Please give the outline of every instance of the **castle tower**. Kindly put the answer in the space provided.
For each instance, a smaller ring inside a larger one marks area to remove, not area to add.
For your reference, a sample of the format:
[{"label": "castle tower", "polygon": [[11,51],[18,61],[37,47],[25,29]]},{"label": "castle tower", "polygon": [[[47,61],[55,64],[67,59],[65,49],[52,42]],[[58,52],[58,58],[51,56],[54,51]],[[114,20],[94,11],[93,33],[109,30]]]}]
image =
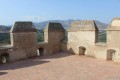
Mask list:
[{"label": "castle tower", "polygon": [[49,54],[56,53],[57,53],[61,51],[61,42],[64,38],[65,31],[63,27],[60,23],[57,23],[49,22],[46,27],[44,31],[44,38],[45,42],[48,42],[49,49],[48,50],[50,51],[47,51],[51,53]]},{"label": "castle tower", "polygon": [[71,53],[77,54],[81,55],[86,54],[86,55],[94,57],[94,46],[97,41],[98,29],[94,21],[92,20],[83,20],[79,21],[75,21],[72,23],[71,24],[69,29],[68,30],[68,51]]},{"label": "castle tower", "polygon": [[11,40],[11,44],[14,48],[14,55],[13,55],[15,59],[19,59],[24,58],[32,57],[37,55],[37,38],[36,33],[37,31],[32,22],[15,22],[14,26],[11,28],[10,33]]}]

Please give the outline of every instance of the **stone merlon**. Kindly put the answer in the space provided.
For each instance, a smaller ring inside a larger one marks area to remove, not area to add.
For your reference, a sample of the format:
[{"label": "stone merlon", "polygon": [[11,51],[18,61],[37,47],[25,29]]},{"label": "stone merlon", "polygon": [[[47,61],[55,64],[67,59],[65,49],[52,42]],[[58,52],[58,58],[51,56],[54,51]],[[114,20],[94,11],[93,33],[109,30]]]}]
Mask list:
[{"label": "stone merlon", "polygon": [[[49,22],[46,27],[44,31],[44,42],[38,43],[37,40],[37,30],[33,24],[32,22],[16,22],[10,31],[10,33],[11,45],[7,46],[1,46],[0,49],[0,57],[2,58],[6,57],[6,61],[13,61],[28,58],[38,56],[48,55],[61,52],[66,52],[78,55],[85,55],[91,57],[97,58],[105,60],[112,60],[115,62],[119,62],[120,64],[120,37],[119,39],[120,33],[120,18],[114,18],[109,25],[107,31],[106,30],[107,34],[106,36],[107,40],[106,43],[99,43],[98,40],[98,32],[99,32],[96,24],[94,20],[84,20],[76,21],[72,22],[68,30],[67,35],[67,39],[65,43],[61,42],[64,40],[65,36],[65,31],[62,25],[63,24],[57,23]],[[2,61],[4,59],[1,59],[1,63]]]},{"label": "stone merlon", "polygon": [[113,18],[113,19],[109,25],[107,29],[109,31],[120,31],[120,18]]},{"label": "stone merlon", "polygon": [[79,20],[81,21],[76,21],[72,22],[68,30],[69,31],[93,31],[98,30],[97,25],[96,27],[95,21],[91,20]]},{"label": "stone merlon", "polygon": [[46,27],[44,31],[65,31],[65,30],[62,25],[61,23],[57,23],[49,22]]},{"label": "stone merlon", "polygon": [[32,22],[15,22],[15,23],[11,29],[10,32],[13,33],[26,32],[37,32],[37,30]]}]

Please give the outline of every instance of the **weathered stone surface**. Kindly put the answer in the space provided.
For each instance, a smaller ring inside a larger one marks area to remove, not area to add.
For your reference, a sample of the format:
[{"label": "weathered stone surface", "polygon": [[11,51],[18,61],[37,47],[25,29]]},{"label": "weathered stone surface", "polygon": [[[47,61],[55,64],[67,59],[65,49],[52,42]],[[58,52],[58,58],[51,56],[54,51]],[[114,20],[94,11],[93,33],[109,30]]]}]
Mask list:
[{"label": "weathered stone surface", "polygon": [[60,23],[52,23],[54,22],[50,23],[52,22],[48,23],[44,31],[44,38],[45,42],[48,42],[47,50],[48,54],[57,53],[61,51],[61,42],[64,38],[65,31],[63,27]]},{"label": "weathered stone surface", "polygon": [[37,32],[37,30],[32,22],[15,22],[15,23],[11,29],[10,32],[12,33],[25,32]]},{"label": "weathered stone surface", "polygon": [[12,48],[5,47],[0,49],[0,55],[4,53],[9,53],[10,60],[12,61],[26,58],[30,57],[37,56],[37,51],[41,48],[43,49],[44,55],[46,55],[60,52],[62,51],[72,53],[79,55],[84,55],[101,59],[108,60],[112,60],[116,62],[120,62],[120,47],[119,42],[120,44],[120,37],[119,39],[120,33],[120,18],[114,18],[111,22],[108,28],[107,33],[107,43],[98,43],[97,41],[98,29],[94,21],[93,20],[85,21],[87,20],[77,21],[73,22],[68,30],[68,41],[65,43],[62,42],[64,38],[65,31],[61,24],[59,23],[57,23],[49,22],[44,31],[44,39],[45,41],[41,43],[37,43],[36,29],[35,28],[31,22],[16,22],[14,26],[12,27],[10,35],[11,35],[11,44]]},{"label": "weathered stone surface", "polygon": [[97,33],[98,29],[94,21],[90,20],[91,21],[77,21],[73,22],[68,30],[68,51],[70,48],[70,51],[74,52],[76,54],[80,54],[80,50],[79,50],[81,46],[86,48],[86,50],[84,54],[86,54],[86,55],[94,57],[94,45],[97,40]]},{"label": "weathered stone surface", "polygon": [[92,20],[82,20],[80,21],[75,21],[72,23],[71,24],[68,30],[69,31],[93,31],[98,30],[98,29],[94,21]]},{"label": "weathered stone surface", "polygon": [[116,30],[120,30],[120,18],[113,18],[113,19],[109,25],[107,30],[110,31],[108,30],[113,30],[111,31]]},{"label": "weathered stone surface", "polygon": [[109,26],[108,25],[107,36],[107,42],[108,50],[111,49],[116,51],[117,52],[111,54],[113,54],[113,59],[112,60],[116,62],[120,62],[120,44],[119,46],[120,40],[120,36],[119,38],[120,34],[120,18],[114,18],[111,22]]},{"label": "weathered stone surface", "polygon": [[12,28],[11,31],[10,35],[11,37],[11,44],[13,47],[13,51],[10,52],[11,56],[12,54],[11,58],[12,56],[11,61],[12,61],[16,60],[30,57],[37,56],[37,38],[36,29],[33,24],[32,22],[16,22]]},{"label": "weathered stone surface", "polygon": [[63,24],[59,23],[49,22],[44,30],[45,31],[65,31],[65,30],[62,25]]}]

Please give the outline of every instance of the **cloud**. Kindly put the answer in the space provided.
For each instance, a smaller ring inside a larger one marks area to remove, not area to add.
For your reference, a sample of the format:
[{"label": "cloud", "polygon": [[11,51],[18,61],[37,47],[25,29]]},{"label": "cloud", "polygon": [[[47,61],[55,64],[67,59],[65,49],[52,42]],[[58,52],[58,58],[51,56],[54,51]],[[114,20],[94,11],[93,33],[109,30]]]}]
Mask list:
[{"label": "cloud", "polygon": [[21,20],[28,21],[39,22],[49,20],[53,18],[52,16],[25,16],[21,18]]},{"label": "cloud", "polygon": [[29,21],[33,21],[37,22],[42,20],[42,17],[40,16],[24,16],[22,20]]}]

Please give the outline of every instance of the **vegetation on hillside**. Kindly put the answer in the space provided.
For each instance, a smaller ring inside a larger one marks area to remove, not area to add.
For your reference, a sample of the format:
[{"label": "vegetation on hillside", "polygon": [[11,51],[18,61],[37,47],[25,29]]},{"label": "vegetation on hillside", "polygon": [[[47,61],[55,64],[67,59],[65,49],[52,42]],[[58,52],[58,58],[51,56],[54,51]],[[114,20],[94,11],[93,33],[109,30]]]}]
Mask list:
[{"label": "vegetation on hillside", "polygon": [[[58,22],[62,24],[64,28],[64,29],[68,30],[66,29],[70,26],[71,22],[76,21],[74,20],[71,19],[67,20],[54,20],[46,21],[38,23],[34,23],[35,27],[38,29],[37,36],[37,41],[40,42],[44,41],[44,34],[43,30],[48,22]],[[0,25],[0,43],[3,43],[1,44],[6,43],[4,44],[9,43],[10,43],[10,38],[9,31],[11,28],[11,26],[8,26]],[[101,42],[106,42],[106,32],[104,31],[99,31],[98,37],[98,41]],[[95,21],[99,29],[99,30],[103,30],[106,29],[107,26],[108,25],[99,21]],[[67,30],[65,33],[65,37],[63,41],[64,42],[68,41],[67,40]]]},{"label": "vegetation on hillside", "polygon": [[99,31],[98,36],[98,42],[106,42],[106,31]]},{"label": "vegetation on hillside", "polygon": [[44,40],[44,31],[42,30],[38,30],[37,35],[37,41],[39,42],[43,42]]},{"label": "vegetation on hillside", "polygon": [[[0,33],[0,44],[10,44],[10,34],[8,33]],[[99,31],[98,38],[98,42],[106,42],[106,31]],[[39,42],[43,42],[44,40],[44,31],[42,30],[38,30],[37,35],[37,41]],[[66,30],[63,42],[66,42],[67,40],[67,32]]]},{"label": "vegetation on hillside", "polygon": [[0,33],[0,43],[3,44],[10,44],[10,34],[8,33]]}]

